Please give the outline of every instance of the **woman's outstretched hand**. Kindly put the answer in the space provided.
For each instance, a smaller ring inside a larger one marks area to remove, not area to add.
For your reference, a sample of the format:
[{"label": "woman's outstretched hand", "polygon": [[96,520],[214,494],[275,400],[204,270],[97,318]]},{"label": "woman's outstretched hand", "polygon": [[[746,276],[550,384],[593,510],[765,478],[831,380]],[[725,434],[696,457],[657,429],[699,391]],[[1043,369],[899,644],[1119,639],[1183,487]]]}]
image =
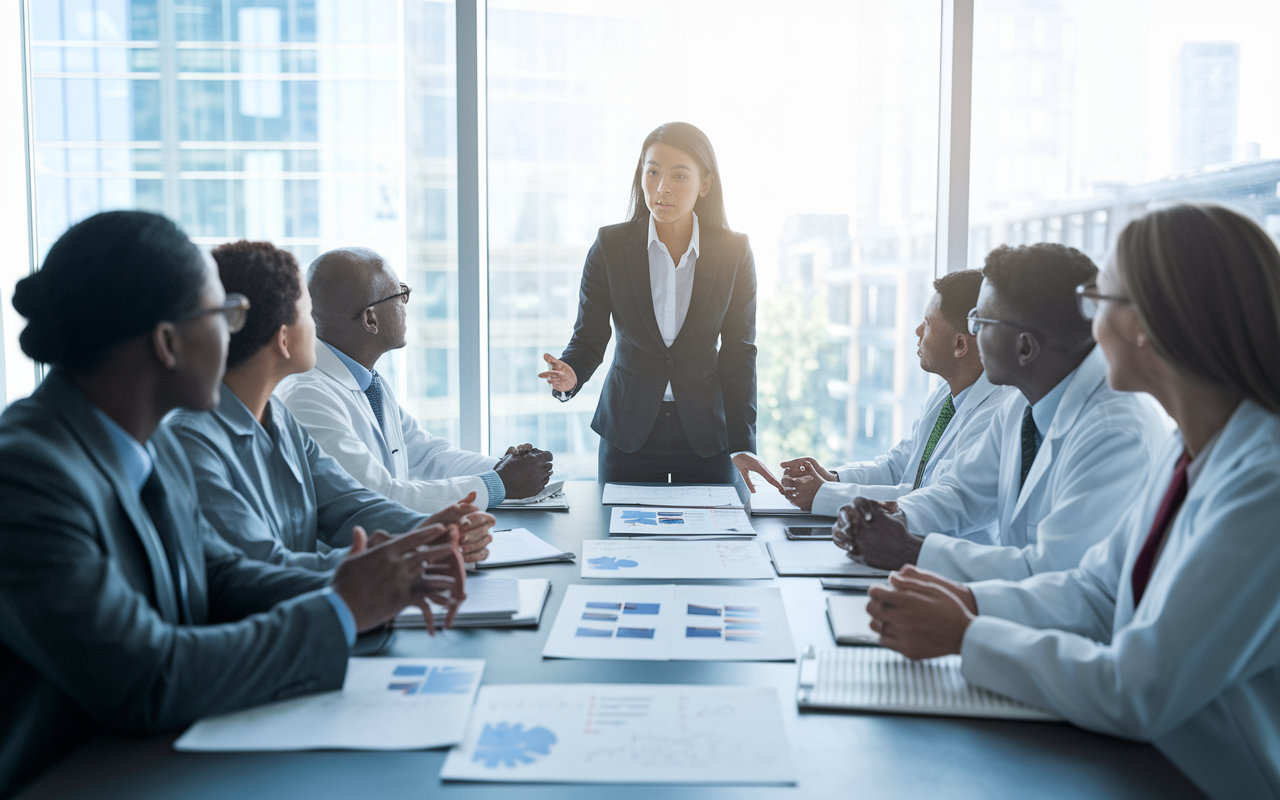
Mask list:
[{"label": "woman's outstretched hand", "polygon": [[571,391],[577,384],[576,374],[571,367],[548,353],[544,353],[543,357],[548,366],[548,370],[539,374],[539,378],[545,379],[554,390],[565,392]]}]

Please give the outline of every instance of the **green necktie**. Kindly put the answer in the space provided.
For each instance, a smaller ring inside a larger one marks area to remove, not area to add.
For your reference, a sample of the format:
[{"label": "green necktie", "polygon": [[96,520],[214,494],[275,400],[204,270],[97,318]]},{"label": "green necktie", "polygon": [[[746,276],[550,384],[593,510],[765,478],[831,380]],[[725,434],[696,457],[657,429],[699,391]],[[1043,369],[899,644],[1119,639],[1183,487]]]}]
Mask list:
[{"label": "green necktie", "polygon": [[1021,452],[1022,456],[1020,486],[1020,490],[1025,483],[1038,451],[1038,434],[1033,415],[1032,408],[1029,404],[1024,410],[1021,434]]},{"label": "green necktie", "polygon": [[956,412],[952,397],[948,395],[939,414],[922,455],[916,477],[913,486],[913,490],[920,488],[927,464],[946,428]]}]

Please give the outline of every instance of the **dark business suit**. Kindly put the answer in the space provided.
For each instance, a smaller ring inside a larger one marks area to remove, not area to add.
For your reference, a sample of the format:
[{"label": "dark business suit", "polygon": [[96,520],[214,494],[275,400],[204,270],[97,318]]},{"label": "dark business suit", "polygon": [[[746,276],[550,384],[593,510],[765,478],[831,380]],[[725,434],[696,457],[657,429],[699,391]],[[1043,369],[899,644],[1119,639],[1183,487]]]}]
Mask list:
[{"label": "dark business suit", "polygon": [[[729,453],[755,450],[756,394],[755,343],[756,280],[752,255],[746,235],[703,227],[700,232],[700,251],[696,261],[688,315],[670,348],[664,344],[653,303],[647,242],[648,216],[601,229],[584,266],[578,315],[571,341],[561,357],[577,374],[576,393],[601,363],[611,335],[610,317],[618,329],[614,361],[606,378],[592,426],[616,457],[652,448],[651,436],[668,436],[662,428],[672,410],[663,401],[666,386],[670,381],[680,427],[672,435],[685,440],[693,458],[716,459],[727,465]],[[602,446],[602,467],[606,465],[608,448]],[[723,477],[732,481],[732,467]]]},{"label": "dark business suit", "polygon": [[[224,542],[202,518],[190,471],[174,436],[163,428],[154,435],[155,465],[148,496],[156,514],[168,517],[157,525],[128,481],[111,439],[86,396],[57,370],[28,398],[11,405],[0,418],[0,797],[8,796],[97,731],[108,729],[143,732],[179,728],[205,715],[342,686],[348,653],[344,632],[331,604],[317,591],[326,585],[327,575],[252,562]],[[186,578],[186,599],[178,596],[179,563]]]}]

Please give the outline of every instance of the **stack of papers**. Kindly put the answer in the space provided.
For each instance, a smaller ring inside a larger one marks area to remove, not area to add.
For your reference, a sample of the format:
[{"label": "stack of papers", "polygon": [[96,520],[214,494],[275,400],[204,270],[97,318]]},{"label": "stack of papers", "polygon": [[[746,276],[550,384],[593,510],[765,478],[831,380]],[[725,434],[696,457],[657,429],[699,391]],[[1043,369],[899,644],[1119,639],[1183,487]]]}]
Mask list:
[{"label": "stack of papers", "polygon": [[643,484],[639,485],[606,483],[602,495],[602,505],[629,505],[695,508],[745,508],[734,485],[706,485],[678,486],[659,484]]},{"label": "stack of papers", "polygon": [[765,579],[774,577],[774,570],[759,544],[754,541],[673,541],[645,539],[584,540],[581,578],[637,579]]},{"label": "stack of papers", "polygon": [[[515,580],[473,576],[467,581],[466,589],[468,597],[460,608],[453,627],[535,627],[539,624],[542,611],[550,591],[550,581],[546,579],[523,579]],[[398,629],[426,629],[425,620],[420,609],[412,606],[402,610],[395,620],[394,627]],[[431,603],[436,629],[442,626],[447,611]],[[484,586],[491,581],[498,585],[492,587]]]},{"label": "stack of papers", "polygon": [[478,569],[546,563],[574,561],[575,557],[574,553],[561,551],[524,528],[516,528],[508,530],[491,530],[493,540],[488,547],[489,554],[486,560],[476,565]]},{"label": "stack of papers", "polygon": [[830,541],[811,542],[790,540],[768,542],[768,547],[779,576],[798,576],[819,577],[823,576],[844,577],[881,578],[888,576],[888,571],[875,568],[850,558],[844,550]]},{"label": "stack of papers", "polygon": [[1060,719],[1052,714],[967,683],[961,674],[961,656],[955,655],[913,662],[895,651],[879,648],[810,648],[801,658],[798,686],[799,708],[819,708],[876,712],[1049,721]]},{"label": "stack of papers", "polygon": [[637,537],[672,540],[702,539],[711,538],[737,539],[755,536],[755,531],[746,513],[741,509],[663,508],[614,507],[611,512],[610,535],[620,537]]},{"label": "stack of papers", "polygon": [[191,726],[173,745],[178,751],[282,751],[318,749],[407,750],[448,746],[461,741],[484,668],[484,660],[379,658],[350,658],[343,690],[305,696],[203,719]]},{"label": "stack of papers", "polygon": [[684,585],[598,585],[570,584],[542,653],[544,657],[633,660],[790,661],[796,657],[780,592],[778,588]]},{"label": "stack of papers", "polygon": [[564,481],[551,482],[538,494],[529,498],[505,500],[497,507],[504,510],[517,510],[521,509],[540,510],[569,510],[568,500],[563,490]]},{"label": "stack of papers", "polygon": [[463,742],[449,753],[440,774],[443,779],[494,782],[795,784],[797,775],[775,689],[757,687],[601,684],[487,685],[481,690]]}]

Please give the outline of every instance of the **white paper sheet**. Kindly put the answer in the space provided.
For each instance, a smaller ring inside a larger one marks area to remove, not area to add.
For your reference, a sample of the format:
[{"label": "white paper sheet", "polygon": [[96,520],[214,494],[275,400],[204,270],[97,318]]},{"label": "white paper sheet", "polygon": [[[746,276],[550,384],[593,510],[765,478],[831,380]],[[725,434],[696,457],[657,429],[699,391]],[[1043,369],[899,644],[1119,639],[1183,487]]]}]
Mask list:
[{"label": "white paper sheet", "polygon": [[498,782],[787,784],[796,783],[797,775],[775,689],[762,687],[601,684],[542,684],[534,685],[489,685],[482,688],[463,743],[449,752],[440,774],[443,779]]},{"label": "white paper sheet", "polygon": [[[541,578],[517,579],[519,595],[519,609],[515,614],[508,617],[504,616],[461,618],[455,619],[454,628],[483,627],[535,627],[539,624],[541,615],[550,589],[550,580]],[[425,621],[420,610],[416,607],[408,607],[395,618],[394,628],[425,630]],[[438,627],[443,623],[443,618],[438,615],[435,620]]]},{"label": "white paper sheet", "polygon": [[569,561],[573,559],[573,554],[565,552],[543,540],[525,528],[515,528],[508,530],[495,530],[491,532],[493,540],[488,547],[489,554],[485,561],[476,565],[480,569],[559,561]]},{"label": "white paper sheet", "polygon": [[759,661],[792,660],[796,657],[781,595],[777,588],[687,585],[622,585],[606,586],[574,584],[569,586],[543,650],[544,657],[626,660],[692,660]]},{"label": "white paper sheet", "polygon": [[583,560],[581,566],[581,578],[639,579],[762,579],[775,577],[773,568],[759,543],[754,541],[674,541],[643,539],[624,539],[594,540],[583,541]]},{"label": "white paper sheet", "polygon": [[350,658],[343,690],[310,695],[203,719],[191,726],[173,745],[178,751],[280,751],[320,749],[407,750],[448,746],[461,741],[485,664],[484,660],[381,658]]},{"label": "white paper sheet", "polygon": [[610,531],[611,536],[633,536],[649,538],[681,539],[707,537],[742,538],[756,535],[750,520],[743,509],[656,508],[614,507],[611,512]]},{"label": "white paper sheet", "polygon": [[563,490],[564,481],[556,481],[548,484],[543,490],[533,497],[518,499],[508,499],[499,505],[499,509],[519,509],[568,510],[569,506],[566,495]]},{"label": "white paper sheet", "polygon": [[[756,492],[749,494],[748,503],[752,516],[775,515],[804,515],[808,513],[799,508],[783,496],[777,489],[762,478],[753,474],[752,481]],[[782,476],[782,469],[774,470],[774,476]]]},{"label": "white paper sheet", "polygon": [[877,569],[849,558],[845,551],[830,541],[811,541],[777,540],[768,543],[768,548],[779,575],[784,576],[882,577],[889,575],[888,571]]},{"label": "white paper sheet", "polygon": [[602,505],[632,505],[695,508],[744,508],[743,504],[734,485],[714,485],[676,486],[657,484],[638,485],[606,483],[602,493]]}]

